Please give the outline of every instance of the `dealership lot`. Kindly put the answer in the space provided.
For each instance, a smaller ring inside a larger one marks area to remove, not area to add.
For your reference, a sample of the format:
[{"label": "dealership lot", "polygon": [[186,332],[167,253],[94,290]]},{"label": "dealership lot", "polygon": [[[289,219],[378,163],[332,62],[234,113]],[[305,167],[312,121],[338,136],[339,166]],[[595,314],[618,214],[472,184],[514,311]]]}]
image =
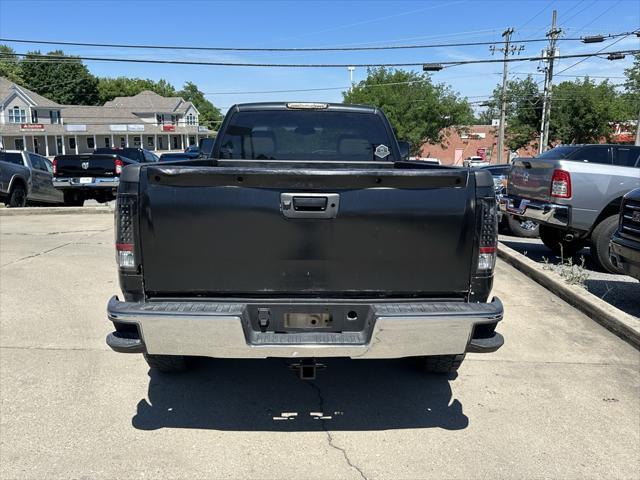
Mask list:
[{"label": "dealership lot", "polygon": [[0,217],[0,317],[0,393],[1,397],[0,474],[2,478],[86,477],[91,478],[154,477],[279,478],[375,478],[568,477],[605,476],[611,478],[634,478],[640,468],[640,357],[637,351],[511,267],[499,262],[494,292],[504,301],[506,316],[499,328],[507,340],[504,348],[491,355],[469,355],[456,380],[418,374],[409,361],[362,361],[330,360],[315,383],[301,382],[288,370],[286,361],[202,360],[194,371],[177,377],[150,373],[141,357],[113,354],[103,342],[111,327],[104,316],[107,298],[118,293],[111,214],[39,215]]}]

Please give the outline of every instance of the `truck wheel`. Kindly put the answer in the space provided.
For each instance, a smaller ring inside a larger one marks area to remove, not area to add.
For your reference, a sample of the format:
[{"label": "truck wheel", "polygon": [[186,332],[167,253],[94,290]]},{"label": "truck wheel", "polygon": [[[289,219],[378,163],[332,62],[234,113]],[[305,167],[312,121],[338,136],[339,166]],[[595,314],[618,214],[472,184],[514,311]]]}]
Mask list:
[{"label": "truck wheel", "polygon": [[12,189],[8,197],[6,204],[7,207],[25,207],[27,202],[27,193],[25,187],[17,183]]},{"label": "truck wheel", "polygon": [[602,220],[594,229],[591,236],[591,255],[596,266],[605,271],[615,274],[623,273],[623,271],[612,263],[609,254],[609,244],[612,237],[618,226],[618,215],[612,215]]},{"label": "truck wheel", "polygon": [[565,232],[560,229],[543,225],[539,225],[539,235],[544,245],[557,255],[561,255],[566,258],[572,256],[583,248],[584,248],[585,244],[584,240],[576,238],[570,241],[565,240]]},{"label": "truck wheel", "polygon": [[511,215],[507,215],[507,222],[510,230],[512,234],[519,237],[528,238],[534,238],[539,236],[539,224],[534,221],[526,219],[520,219]]},{"label": "truck wheel", "polygon": [[64,192],[64,205],[67,206],[83,206],[85,200],[79,195],[74,192]]},{"label": "truck wheel", "polygon": [[144,354],[144,357],[149,367],[158,371],[167,373],[174,372],[180,372],[187,369],[187,364],[185,356],[159,355],[154,355]]},{"label": "truck wheel", "polygon": [[421,360],[423,370],[428,373],[435,373],[446,374],[455,373],[461,365],[465,357],[465,354],[461,354],[457,355],[450,355],[430,356],[420,357],[420,362]]}]

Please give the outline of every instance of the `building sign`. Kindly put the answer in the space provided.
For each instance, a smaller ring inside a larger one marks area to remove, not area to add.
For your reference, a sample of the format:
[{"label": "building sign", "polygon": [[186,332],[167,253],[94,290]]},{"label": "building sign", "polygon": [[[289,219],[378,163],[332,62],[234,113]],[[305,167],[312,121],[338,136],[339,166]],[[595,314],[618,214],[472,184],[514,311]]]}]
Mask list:
[{"label": "building sign", "polygon": [[65,125],[65,130],[69,132],[86,132],[87,130],[87,126],[82,124],[69,124]]},{"label": "building sign", "polygon": [[44,129],[44,125],[42,124],[30,124],[25,123],[21,124],[20,129],[22,131],[43,131]]},{"label": "building sign", "polygon": [[128,131],[136,132],[140,132],[144,131],[144,125],[140,124],[130,124],[126,126]]},{"label": "building sign", "polygon": [[119,125],[113,124],[109,126],[110,130],[110,131],[119,132],[127,131],[127,125]]},{"label": "building sign", "polygon": [[175,125],[163,125],[162,127],[162,131],[169,132],[175,132]]}]

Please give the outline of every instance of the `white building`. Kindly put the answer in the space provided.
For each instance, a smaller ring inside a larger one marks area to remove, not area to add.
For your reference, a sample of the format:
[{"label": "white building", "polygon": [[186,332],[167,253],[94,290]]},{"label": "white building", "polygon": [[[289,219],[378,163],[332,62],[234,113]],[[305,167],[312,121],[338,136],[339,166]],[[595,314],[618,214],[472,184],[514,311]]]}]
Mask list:
[{"label": "white building", "polygon": [[80,106],[60,105],[0,76],[0,147],[7,149],[24,149],[48,156],[89,152],[98,147],[140,147],[157,151],[182,150],[190,145],[198,144],[200,139],[215,134],[199,124],[199,113],[193,104],[179,97],[164,97],[150,91],[144,91],[132,97],[118,97],[102,106]]}]

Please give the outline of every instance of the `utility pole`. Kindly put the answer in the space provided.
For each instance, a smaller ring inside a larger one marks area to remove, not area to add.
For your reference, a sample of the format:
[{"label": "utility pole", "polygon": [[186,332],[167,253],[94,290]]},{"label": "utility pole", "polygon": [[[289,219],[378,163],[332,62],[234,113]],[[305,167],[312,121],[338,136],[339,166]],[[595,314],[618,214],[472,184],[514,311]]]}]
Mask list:
[{"label": "utility pole", "polygon": [[507,60],[509,55],[516,53],[520,53],[524,48],[522,45],[518,47],[511,45],[511,36],[514,32],[514,28],[509,28],[503,32],[502,36],[504,39],[504,48],[496,48],[492,45],[490,48],[491,53],[493,54],[497,51],[504,53],[502,86],[500,102],[500,109],[499,130],[497,146],[497,163],[503,163],[504,144],[506,115],[506,107],[507,101],[506,94],[508,75],[508,64]]},{"label": "utility pole", "polygon": [[556,54],[556,43],[561,30],[556,28],[557,11],[553,9],[552,18],[552,24],[551,29],[546,35],[549,39],[549,47],[546,54],[548,65],[545,69],[545,80],[544,87],[543,108],[539,147],[539,153],[543,153],[547,149],[549,138],[549,126],[551,106],[551,97],[554,61]]},{"label": "utility pole", "polygon": [[636,146],[640,146],[640,111],[639,113],[636,128],[635,144]]},{"label": "utility pole", "polygon": [[355,67],[353,66],[349,66],[348,69],[350,77],[350,85],[349,90],[352,91],[354,82],[353,83],[353,78]]}]

